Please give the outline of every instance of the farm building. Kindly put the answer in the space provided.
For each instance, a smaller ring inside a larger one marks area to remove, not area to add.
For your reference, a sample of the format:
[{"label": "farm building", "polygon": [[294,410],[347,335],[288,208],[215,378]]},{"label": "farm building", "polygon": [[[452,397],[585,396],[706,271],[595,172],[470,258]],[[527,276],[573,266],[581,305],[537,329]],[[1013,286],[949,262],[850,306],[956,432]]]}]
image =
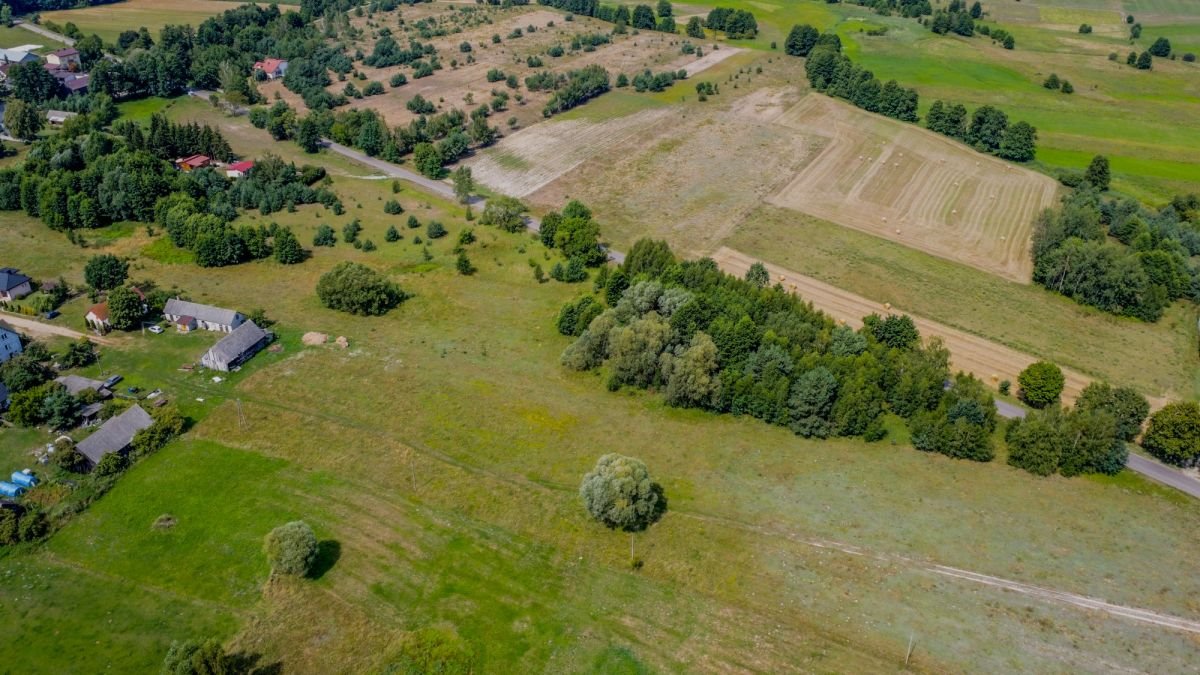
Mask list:
[{"label": "farm building", "polygon": [[180,170],[186,172],[210,166],[212,163],[212,159],[205,155],[196,154],[176,160],[175,165]]},{"label": "farm building", "polygon": [[201,361],[202,365],[213,370],[228,371],[237,367],[253,356],[272,340],[272,334],[260,328],[252,321],[246,321],[231,333],[222,339],[202,356]]},{"label": "farm building", "polygon": [[53,66],[66,70],[79,69],[81,65],[79,52],[75,48],[68,47],[51,52],[46,55],[46,63]]},{"label": "farm building", "polygon": [[167,301],[163,310],[165,319],[175,324],[183,332],[198,328],[213,331],[230,333],[245,321],[245,317],[236,311],[187,301],[175,298]]},{"label": "farm building", "polygon": [[104,331],[110,327],[109,314],[107,302],[102,302],[96,304],[91,307],[85,316],[86,323],[94,329]]},{"label": "farm building", "polygon": [[226,175],[230,178],[239,178],[244,176],[254,167],[254,162],[250,161],[240,161],[228,165],[226,168]]},{"label": "farm building", "polygon": [[280,59],[270,58],[254,63],[254,70],[264,72],[268,79],[274,79],[282,77],[286,74],[288,67],[288,61]]},{"label": "farm building", "polygon": [[92,434],[77,444],[76,448],[94,468],[105,454],[124,452],[129,446],[137,432],[151,426],[154,422],[150,415],[139,406],[135,404],[124,412],[108,420]]},{"label": "farm building", "polygon": [[93,426],[100,421],[100,416],[103,412],[104,404],[100,402],[96,402],[81,407],[78,412],[81,427],[88,427]]},{"label": "farm building", "polygon": [[20,273],[16,268],[8,267],[0,268],[0,300],[7,301],[13,301],[31,293],[33,291],[30,277]]},{"label": "farm building", "polygon": [[72,396],[77,396],[84,391],[89,390],[94,391],[102,398],[111,398],[112,392],[105,386],[104,382],[83,377],[78,375],[71,374],[57,377],[54,381],[59,384],[63,385]]},{"label": "farm building", "polygon": [[23,348],[19,334],[3,325],[0,325],[0,363],[4,363],[12,357],[22,352]]},{"label": "farm building", "polygon": [[64,124],[67,120],[77,116],[77,113],[59,110],[48,110],[46,114],[47,122],[53,126],[58,126]]},{"label": "farm building", "polygon": [[0,49],[0,62],[8,64],[18,64],[35,63],[41,59],[35,52],[43,46],[40,45],[28,44],[10,48]]}]

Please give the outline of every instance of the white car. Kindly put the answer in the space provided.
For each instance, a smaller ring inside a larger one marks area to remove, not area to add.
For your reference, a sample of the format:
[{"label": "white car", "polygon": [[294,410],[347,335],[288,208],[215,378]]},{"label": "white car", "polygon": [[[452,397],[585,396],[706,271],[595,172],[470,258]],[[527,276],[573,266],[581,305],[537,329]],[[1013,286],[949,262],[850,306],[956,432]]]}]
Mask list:
[{"label": "white car", "polygon": [[160,334],[164,332],[163,326],[156,325],[148,326],[148,330],[152,333],[156,334]]}]

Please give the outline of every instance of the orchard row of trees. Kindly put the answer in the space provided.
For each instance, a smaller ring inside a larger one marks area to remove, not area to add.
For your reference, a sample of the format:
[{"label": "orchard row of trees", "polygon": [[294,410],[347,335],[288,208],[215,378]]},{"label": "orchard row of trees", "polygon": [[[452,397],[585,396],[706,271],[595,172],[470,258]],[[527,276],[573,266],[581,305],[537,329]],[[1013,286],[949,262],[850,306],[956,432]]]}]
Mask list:
[{"label": "orchard row of trees", "polygon": [[1178,197],[1160,211],[1150,211],[1132,199],[1106,200],[1100,194],[1108,185],[1108,162],[1099,156],[1085,174],[1079,188],[1064,197],[1060,206],[1041,213],[1035,223],[1032,250],[1035,282],[1047,288],[1110,313],[1152,321],[1158,320],[1167,306],[1179,297],[1200,301],[1200,275],[1190,259],[1200,253],[1200,197]]}]

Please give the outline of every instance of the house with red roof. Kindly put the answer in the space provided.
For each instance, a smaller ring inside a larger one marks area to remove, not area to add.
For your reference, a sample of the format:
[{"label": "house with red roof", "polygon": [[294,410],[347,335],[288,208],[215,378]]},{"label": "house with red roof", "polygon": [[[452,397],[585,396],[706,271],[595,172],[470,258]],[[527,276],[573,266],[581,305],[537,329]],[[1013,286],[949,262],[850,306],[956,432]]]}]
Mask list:
[{"label": "house with red roof", "polygon": [[85,317],[87,324],[94,329],[104,331],[108,330],[111,326],[109,319],[109,311],[107,302],[101,302],[92,306],[87,313]]},{"label": "house with red roof", "polygon": [[263,71],[266,75],[268,79],[276,79],[285,75],[289,64],[286,60],[270,58],[254,63],[254,71]]},{"label": "house with red roof", "polygon": [[198,154],[182,158],[176,161],[176,165],[181,171],[188,172],[197,169],[207,167],[212,165],[212,159],[205,155]]},{"label": "house with red roof", "polygon": [[254,166],[254,161],[238,161],[230,164],[226,166],[226,175],[230,178],[239,178],[245,176]]}]

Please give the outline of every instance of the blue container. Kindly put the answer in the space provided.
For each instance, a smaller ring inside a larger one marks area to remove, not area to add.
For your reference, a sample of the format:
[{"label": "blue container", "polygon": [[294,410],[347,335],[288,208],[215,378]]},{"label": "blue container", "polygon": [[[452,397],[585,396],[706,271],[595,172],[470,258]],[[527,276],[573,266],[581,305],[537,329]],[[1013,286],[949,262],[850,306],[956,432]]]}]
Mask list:
[{"label": "blue container", "polygon": [[19,485],[8,482],[0,481],[0,496],[13,497],[19,497],[25,490],[25,488]]},{"label": "blue container", "polygon": [[12,473],[11,478],[11,482],[20,486],[27,488],[31,488],[37,485],[37,478],[33,475],[17,471]]}]

